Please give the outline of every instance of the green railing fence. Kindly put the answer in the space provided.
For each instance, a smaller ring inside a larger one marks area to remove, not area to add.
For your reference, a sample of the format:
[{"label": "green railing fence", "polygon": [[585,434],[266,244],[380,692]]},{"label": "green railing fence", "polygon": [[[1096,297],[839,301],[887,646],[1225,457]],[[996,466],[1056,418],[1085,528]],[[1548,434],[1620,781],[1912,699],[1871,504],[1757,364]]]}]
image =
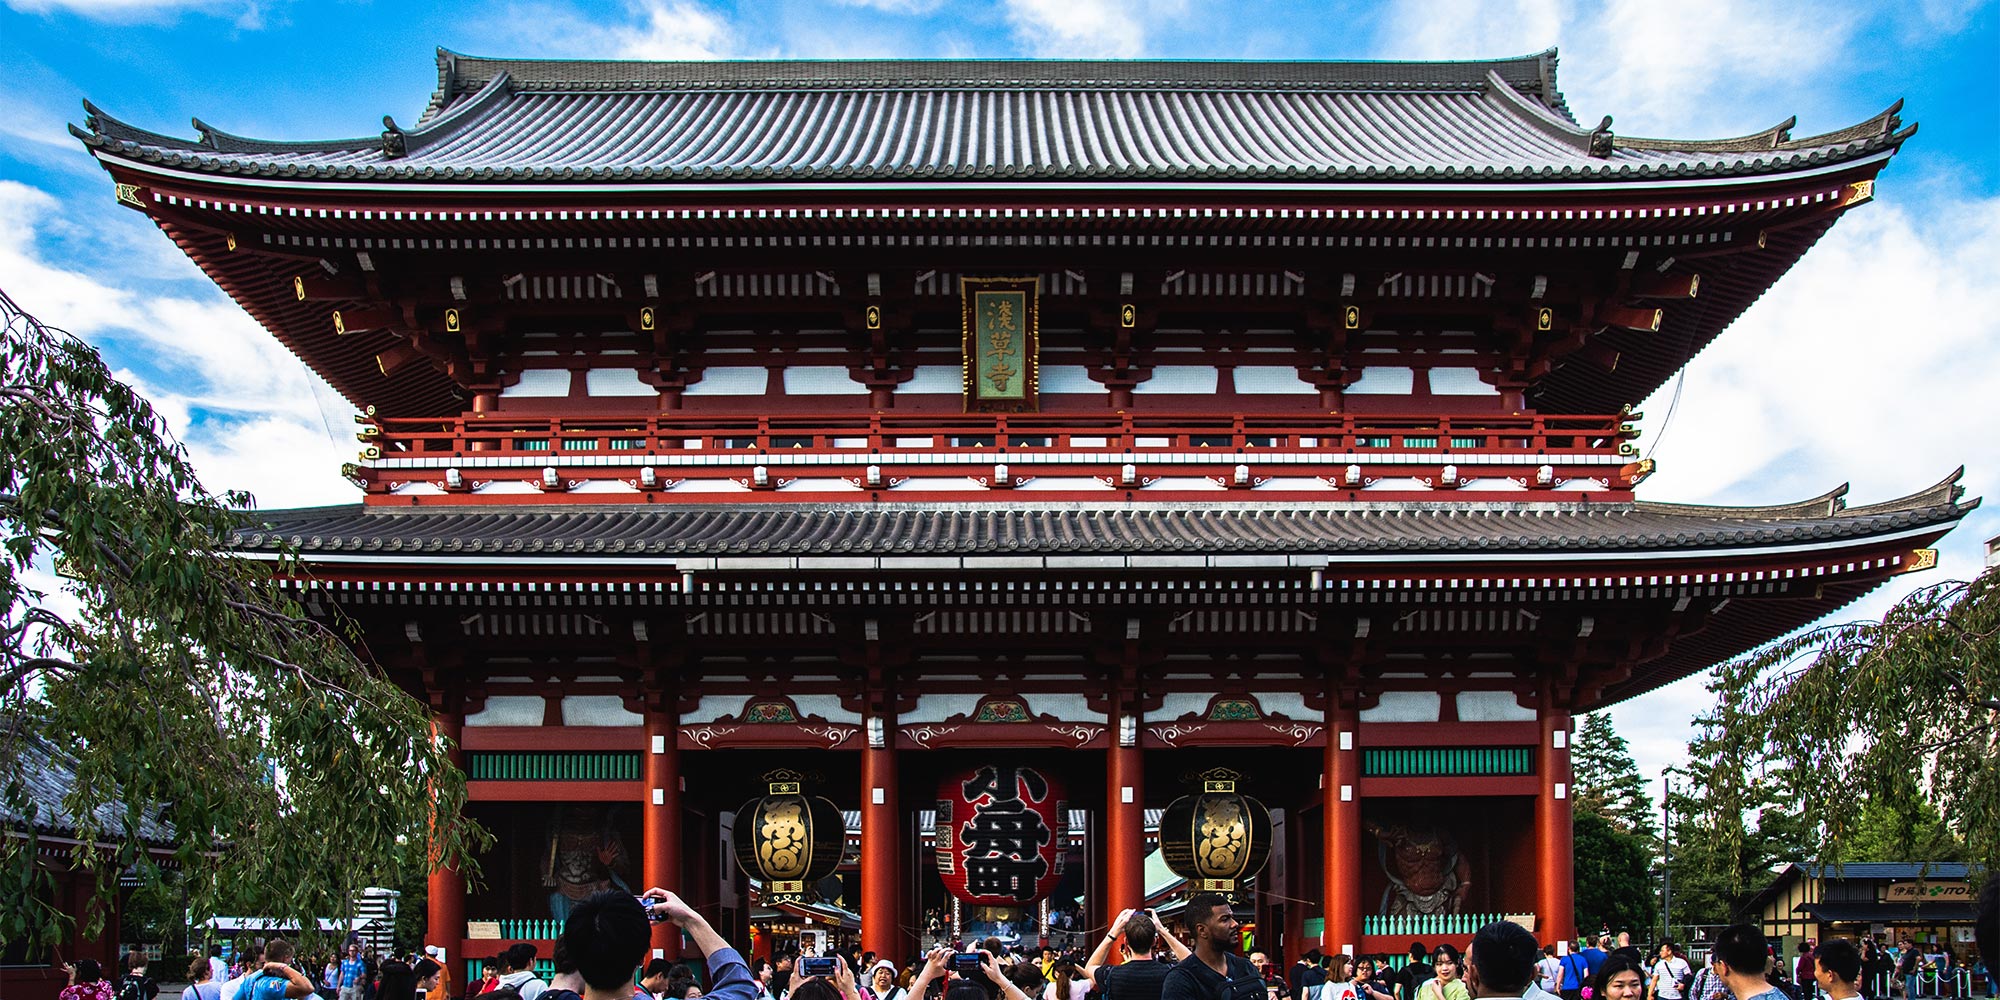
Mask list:
[{"label": "green railing fence", "polygon": [[472,780],[533,781],[551,780],[566,781],[640,781],[642,767],[640,753],[617,751],[595,752],[544,752],[474,751],[466,754],[467,776]]},{"label": "green railing fence", "polygon": [[1377,748],[1364,750],[1362,775],[1372,777],[1461,776],[1506,776],[1533,774],[1533,749],[1524,747],[1500,748]]}]

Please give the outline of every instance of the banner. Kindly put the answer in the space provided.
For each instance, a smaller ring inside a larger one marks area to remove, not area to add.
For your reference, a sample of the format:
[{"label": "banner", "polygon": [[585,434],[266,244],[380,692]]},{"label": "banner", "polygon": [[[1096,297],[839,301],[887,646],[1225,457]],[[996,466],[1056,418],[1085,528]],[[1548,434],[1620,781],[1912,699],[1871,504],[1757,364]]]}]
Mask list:
[{"label": "banner", "polygon": [[966,412],[1031,412],[1037,409],[1039,337],[1038,278],[961,278],[963,343],[962,354],[964,400]]}]

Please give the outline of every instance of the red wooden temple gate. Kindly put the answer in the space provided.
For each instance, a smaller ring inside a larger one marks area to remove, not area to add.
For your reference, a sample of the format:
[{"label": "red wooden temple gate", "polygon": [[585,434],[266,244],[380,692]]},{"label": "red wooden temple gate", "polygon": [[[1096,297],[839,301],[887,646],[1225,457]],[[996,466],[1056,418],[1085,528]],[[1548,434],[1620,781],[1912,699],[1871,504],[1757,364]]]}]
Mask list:
[{"label": "red wooden temple gate", "polygon": [[[526,62],[440,55],[438,95],[416,124],[349,141],[270,143],[203,128],[196,141],[148,133],[93,110],[82,137],[132,204],[364,413],[356,506],[267,512],[236,540],[253,557],[295,544],[312,566],[311,606],[361,623],[368,652],[430,703],[472,776],[473,813],[500,836],[479,893],[446,871],[431,884],[431,938],[475,959],[509,938],[547,938],[573,895],[609,884],[676,886],[744,934],[754,899],[726,859],[733,810],[778,765],[819,771],[824,793],[858,817],[858,871],[841,886],[867,948],[907,956],[940,892],[923,849],[926,800],[943,774],[1001,756],[1063,774],[1083,825],[1076,888],[1090,926],[1145,897],[1148,814],[1181,793],[1180,775],[1222,762],[1277,813],[1280,844],[1256,896],[1266,949],[1400,952],[1410,939],[1464,941],[1477,920],[1522,914],[1545,940],[1573,936],[1568,741],[1573,717],[1661,686],[1817,618],[1933,558],[1926,548],[1968,510],[1953,479],[1891,502],[1848,508],[1839,490],[1791,505],[1724,509],[1639,501],[1638,403],[1674,374],[1855,206],[1908,134],[1893,110],[1834,134],[1793,139],[1785,126],[1720,142],[1638,139],[1576,125],[1554,85],[1555,55],[1469,63]],[[980,279],[1014,279],[1004,327],[979,309]]]}]

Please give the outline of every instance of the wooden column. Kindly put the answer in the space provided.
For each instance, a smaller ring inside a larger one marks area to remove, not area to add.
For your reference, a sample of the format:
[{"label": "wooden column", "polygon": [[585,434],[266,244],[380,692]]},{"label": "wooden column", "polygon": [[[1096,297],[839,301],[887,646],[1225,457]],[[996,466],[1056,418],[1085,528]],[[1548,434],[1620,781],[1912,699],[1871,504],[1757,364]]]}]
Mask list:
[{"label": "wooden column", "polygon": [[1344,704],[1340,691],[1330,689],[1327,700],[1323,787],[1323,883],[1322,890],[1324,925],[1319,947],[1323,953],[1358,955],[1361,944],[1361,836],[1359,784],[1358,713],[1350,701]]},{"label": "wooden column", "polygon": [[1144,869],[1145,849],[1143,823],[1145,797],[1142,752],[1138,744],[1138,709],[1122,694],[1114,700],[1109,718],[1113,739],[1107,754],[1104,854],[1107,899],[1095,910],[1109,920],[1124,908],[1142,906],[1145,898]]},{"label": "wooden column", "polygon": [[861,839],[860,862],[861,898],[861,949],[891,956],[903,954],[900,910],[904,893],[900,846],[901,832],[896,763],[890,720],[877,716],[867,720],[865,745],[861,752]]},{"label": "wooden column", "polygon": [[1570,796],[1571,782],[1569,741],[1571,717],[1565,699],[1559,697],[1551,680],[1544,678],[1539,705],[1540,731],[1537,766],[1540,783],[1535,812],[1538,901],[1537,935],[1542,941],[1575,940],[1574,923],[1573,801]]},{"label": "wooden column", "polygon": [[[682,801],[680,753],[677,740],[677,714],[670,699],[663,705],[650,706],[644,716],[647,745],[644,756],[644,802],[642,806],[642,879],[646,888],[658,886],[680,894],[690,891],[682,879]],[[671,960],[679,959],[680,937],[671,923],[661,922],[652,926],[652,947],[657,955]]]},{"label": "wooden column", "polygon": [[[437,867],[428,877],[426,943],[444,948],[448,959],[462,961],[462,946],[466,931],[465,901],[466,892],[463,874],[456,867]],[[433,721],[434,732],[451,742],[451,762],[462,769],[464,765],[462,745],[462,717],[456,709],[435,713]]]}]

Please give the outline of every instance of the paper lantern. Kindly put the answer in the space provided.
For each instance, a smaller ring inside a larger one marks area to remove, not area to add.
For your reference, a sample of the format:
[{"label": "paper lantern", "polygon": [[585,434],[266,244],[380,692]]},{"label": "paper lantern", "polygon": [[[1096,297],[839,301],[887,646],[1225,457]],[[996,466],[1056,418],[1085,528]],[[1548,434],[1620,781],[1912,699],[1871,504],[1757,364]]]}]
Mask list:
[{"label": "paper lantern", "polygon": [[1241,775],[1227,769],[1214,769],[1201,775],[1202,792],[1177,799],[1162,813],[1159,829],[1161,855],[1170,870],[1188,880],[1188,892],[1216,892],[1236,903],[1247,902],[1247,880],[1262,870],[1271,850],[1272,828],[1269,813],[1262,803],[1236,790]]},{"label": "paper lantern", "polygon": [[803,774],[782,770],[766,773],[767,794],[744,804],[737,812],[734,847],[739,864],[748,875],[763,882],[762,900],[766,906],[817,901],[816,883],[838,869],[844,847],[845,825],[843,813],[827,798],[803,794]]},{"label": "paper lantern", "polygon": [[940,877],[951,894],[967,903],[985,906],[1026,906],[1046,896],[1062,877],[1068,807],[1060,784],[1030,767],[991,763],[943,780],[939,788],[936,827],[936,855]]}]

